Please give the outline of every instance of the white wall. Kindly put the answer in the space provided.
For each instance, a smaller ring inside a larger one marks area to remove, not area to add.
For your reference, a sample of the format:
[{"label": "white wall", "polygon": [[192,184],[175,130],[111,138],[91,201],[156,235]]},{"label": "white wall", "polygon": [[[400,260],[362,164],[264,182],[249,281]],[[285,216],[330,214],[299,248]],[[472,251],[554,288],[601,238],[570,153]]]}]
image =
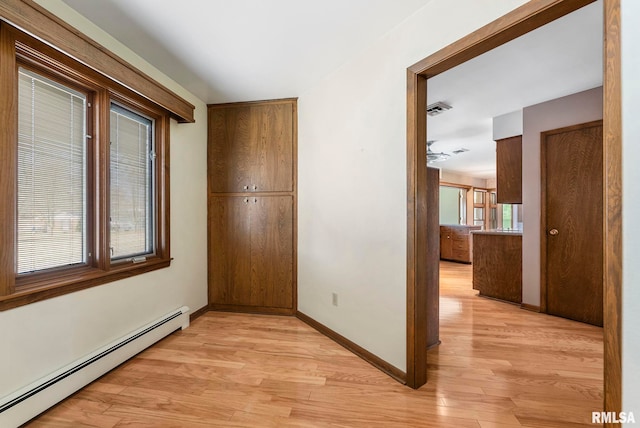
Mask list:
[{"label": "white wall", "polygon": [[493,140],[497,140],[515,136],[522,135],[523,129],[523,113],[522,109],[517,111],[498,116],[493,118]]},{"label": "white wall", "polygon": [[[298,276],[299,310],[402,370],[406,368],[406,199],[406,67],[523,4],[526,0],[439,0],[432,1],[381,39],[372,42],[371,46],[299,98],[299,201]],[[339,307],[331,306],[331,292],[339,293]]]},{"label": "white wall", "polygon": [[0,336],[3,340],[0,355],[0,398],[24,386],[156,318],[183,305],[195,310],[207,305],[206,212],[206,105],[80,16],[58,0],[41,1],[44,6],[197,106],[195,113],[196,124],[171,124],[171,184],[171,252],[175,259],[168,268],[17,308],[0,312]]},{"label": "white wall", "polygon": [[636,420],[640,420],[640,327],[640,266],[638,262],[640,253],[640,228],[638,221],[640,217],[640,201],[638,187],[640,180],[640,122],[637,115],[640,110],[640,30],[637,17],[640,17],[640,3],[636,0],[621,0],[622,30],[622,79],[623,101],[622,115],[623,131],[623,275],[622,354],[623,411],[633,411]]},{"label": "white wall", "polygon": [[540,306],[540,231],[541,208],[540,201],[541,190],[540,181],[541,177],[540,150],[540,133],[546,131],[596,120],[602,119],[602,86],[593,89],[524,108],[523,113],[523,161],[522,170],[523,192],[523,262],[523,303]]}]

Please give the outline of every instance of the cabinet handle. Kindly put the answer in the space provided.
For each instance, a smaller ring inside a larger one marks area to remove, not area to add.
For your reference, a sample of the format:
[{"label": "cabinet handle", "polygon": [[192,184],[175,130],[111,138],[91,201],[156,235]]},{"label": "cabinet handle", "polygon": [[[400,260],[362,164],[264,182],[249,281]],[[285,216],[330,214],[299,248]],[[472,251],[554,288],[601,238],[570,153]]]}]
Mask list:
[{"label": "cabinet handle", "polygon": [[243,186],[244,191],[245,190],[248,190],[250,188],[248,187],[250,186],[247,185]]},{"label": "cabinet handle", "polygon": [[257,203],[257,198],[254,198],[254,204]]},{"label": "cabinet handle", "polygon": [[255,185],[253,185],[253,190],[257,190],[259,188]]},{"label": "cabinet handle", "polygon": [[249,203],[249,198],[245,198],[244,202],[247,203]]}]

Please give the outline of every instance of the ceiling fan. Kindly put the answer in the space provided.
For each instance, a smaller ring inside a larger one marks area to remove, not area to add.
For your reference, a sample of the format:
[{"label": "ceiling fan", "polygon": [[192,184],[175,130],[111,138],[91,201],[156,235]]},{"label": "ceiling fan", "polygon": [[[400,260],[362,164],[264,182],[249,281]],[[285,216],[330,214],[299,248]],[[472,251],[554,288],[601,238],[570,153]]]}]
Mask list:
[{"label": "ceiling fan", "polygon": [[[434,152],[430,147],[438,140],[427,140],[427,165],[436,162],[440,162],[445,161],[450,158],[450,154],[442,152]],[[470,150],[463,148],[453,150],[452,154],[459,154]]]}]

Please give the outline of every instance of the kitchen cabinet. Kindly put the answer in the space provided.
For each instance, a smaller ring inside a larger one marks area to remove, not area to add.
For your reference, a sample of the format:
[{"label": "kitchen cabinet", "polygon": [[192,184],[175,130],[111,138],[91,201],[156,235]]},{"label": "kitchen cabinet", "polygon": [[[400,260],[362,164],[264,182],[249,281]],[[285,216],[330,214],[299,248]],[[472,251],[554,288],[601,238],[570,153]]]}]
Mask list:
[{"label": "kitchen cabinet", "polygon": [[494,231],[473,232],[473,289],[478,290],[480,295],[516,303],[522,303],[522,234],[518,232]]},{"label": "kitchen cabinet", "polygon": [[472,236],[470,232],[474,230],[481,230],[483,226],[451,225],[440,225],[440,258],[444,260],[455,261],[465,263],[472,263]]},{"label": "kitchen cabinet", "polygon": [[296,99],[273,101],[208,105],[208,287],[209,305],[210,309],[263,313],[294,314],[296,309],[296,197]]},{"label": "kitchen cabinet", "polygon": [[496,140],[496,164],[497,196],[497,202],[503,204],[522,204],[522,135],[508,138]]}]

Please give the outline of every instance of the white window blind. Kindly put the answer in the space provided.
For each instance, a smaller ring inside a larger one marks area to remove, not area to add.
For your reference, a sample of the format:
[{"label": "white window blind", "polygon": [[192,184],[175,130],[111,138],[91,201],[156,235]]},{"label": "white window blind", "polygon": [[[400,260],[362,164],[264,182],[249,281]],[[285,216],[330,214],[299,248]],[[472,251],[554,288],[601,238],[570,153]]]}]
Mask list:
[{"label": "white window blind", "polygon": [[85,263],[87,259],[86,192],[86,96],[72,89],[30,71],[21,68],[19,72],[18,139],[18,152],[17,273],[24,273],[64,266]]},{"label": "white window blind", "polygon": [[110,118],[110,217],[111,223],[110,234],[111,259],[120,259],[153,253],[154,224],[153,193],[153,121],[113,103]]}]

